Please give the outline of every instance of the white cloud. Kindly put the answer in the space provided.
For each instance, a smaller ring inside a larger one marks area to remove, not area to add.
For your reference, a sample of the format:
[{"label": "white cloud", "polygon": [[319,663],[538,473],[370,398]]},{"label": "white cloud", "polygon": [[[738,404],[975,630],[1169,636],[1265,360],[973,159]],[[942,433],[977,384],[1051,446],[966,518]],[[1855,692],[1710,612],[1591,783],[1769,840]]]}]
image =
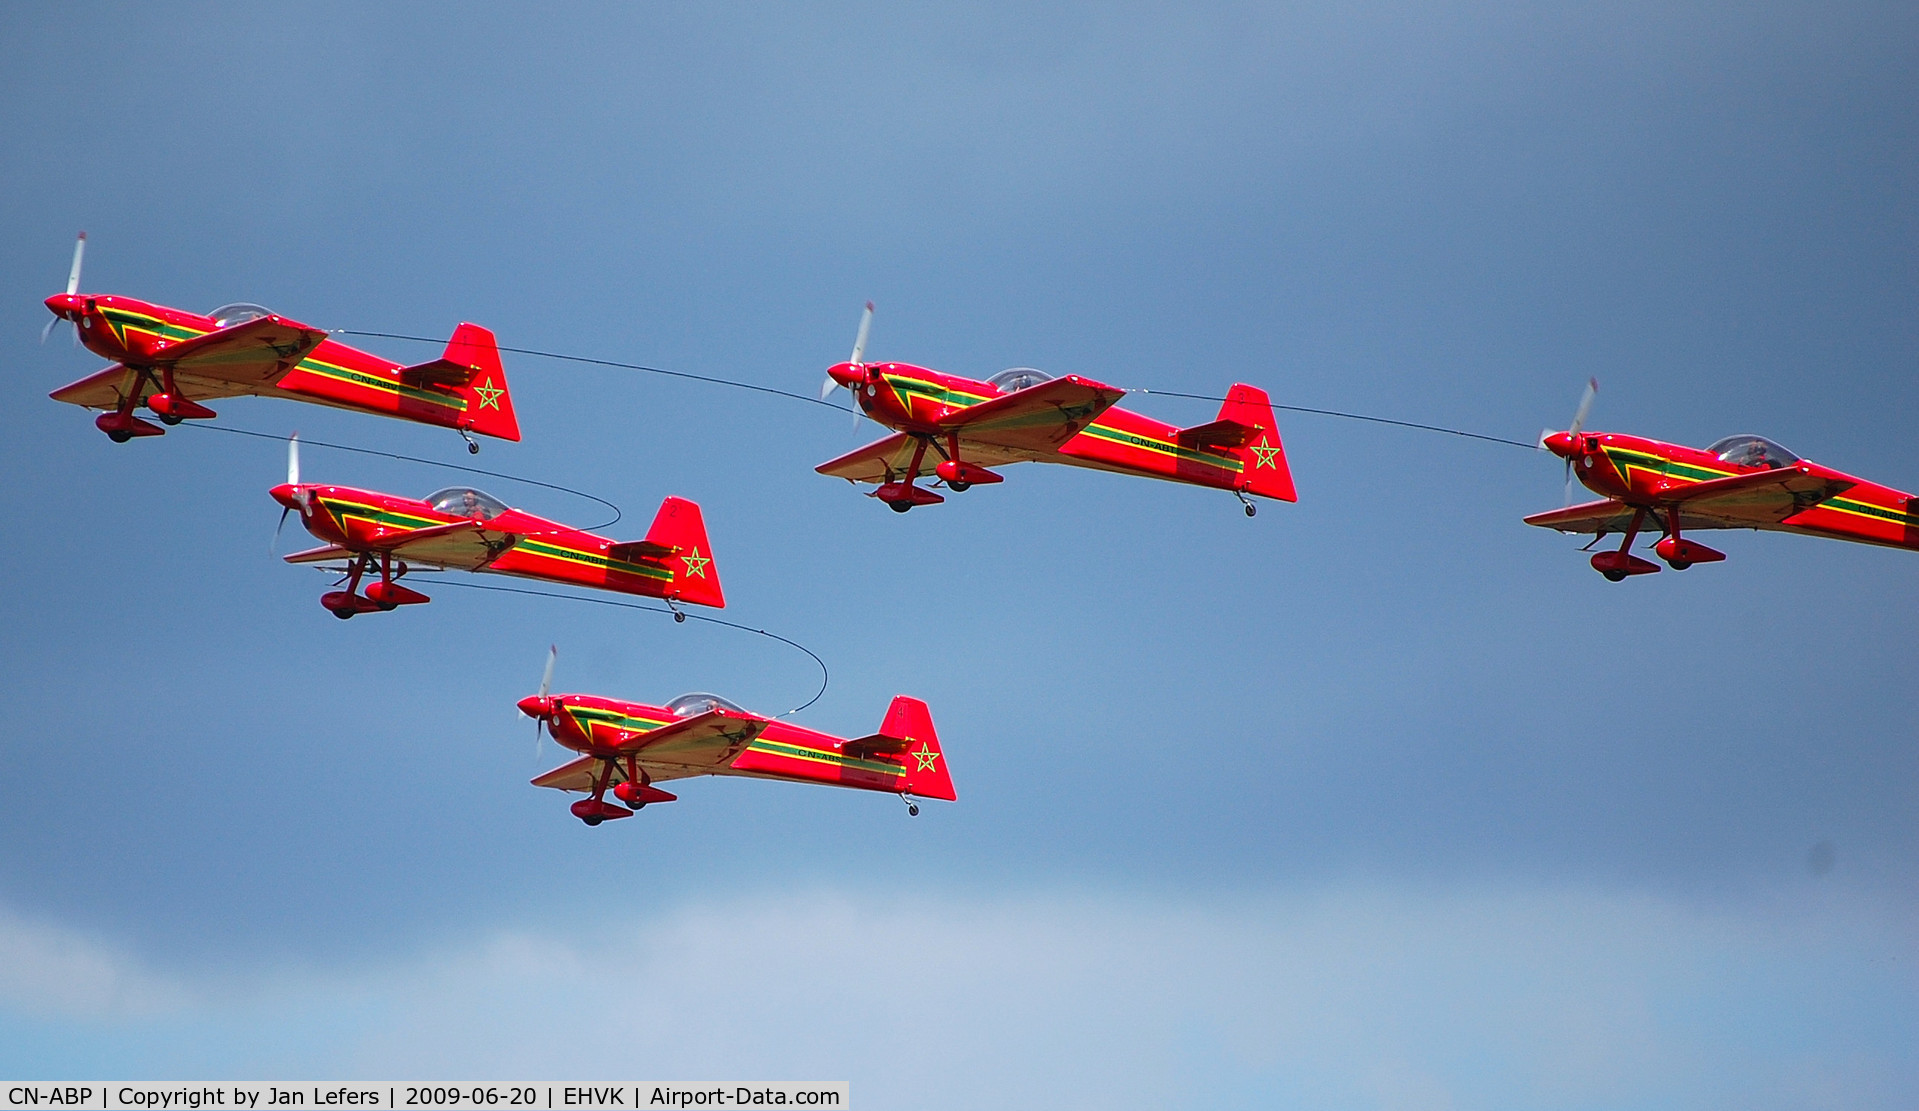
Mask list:
[{"label": "white cloud", "polygon": [[[1643,898],[1580,890],[1427,892],[1377,889],[1234,899],[1058,894],[991,900],[806,894],[688,905],[641,923],[603,924],[582,899],[578,931],[502,935],[388,968],[331,976],[260,973],[247,996],[141,988],[227,1039],[181,1068],[288,1076],[293,1070],[401,1078],[604,1079],[850,1079],[863,1107],[1285,1106],[1411,1108],[1598,1105],[1891,1106],[1919,1081],[1919,994],[1900,917],[1860,905],[1706,911]],[[14,1011],[39,1008],[51,976],[76,975],[108,992],[161,981],[45,930],[0,929],[0,954],[54,953],[41,979],[0,979]]]}]

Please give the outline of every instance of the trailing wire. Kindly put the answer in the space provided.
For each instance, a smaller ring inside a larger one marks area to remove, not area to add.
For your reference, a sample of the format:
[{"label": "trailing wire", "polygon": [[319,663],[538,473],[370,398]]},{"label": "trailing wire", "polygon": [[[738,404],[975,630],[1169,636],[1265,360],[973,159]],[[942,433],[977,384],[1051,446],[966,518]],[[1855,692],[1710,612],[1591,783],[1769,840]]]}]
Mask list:
[{"label": "trailing wire", "polygon": [[[784,397],[844,412],[844,408],[821,399],[770,387],[740,381],[617,361],[533,349],[499,346],[497,351],[637,371],[731,387]],[[391,333],[339,329],[328,334],[381,338],[437,344],[445,340]]]},{"label": "trailing wire", "polygon": [[408,577],[451,587],[553,598],[673,615],[764,636],[794,648],[811,658],[821,671],[821,686],[808,700],[777,717],[790,716],[808,708],[823,696],[831,678],[826,664],[817,654],[797,642],[762,629],[699,614],[611,599],[550,591],[467,582],[415,572]]},{"label": "trailing wire", "polygon": [[[814,397],[751,383],[642,365],[527,348],[499,347],[500,351],[531,356],[639,371],[726,386],[779,396],[845,412],[847,408]],[[1534,450],[1537,444],[1439,426],[1327,409],[1275,404],[1274,409],[1429,431]],[[436,344],[445,342],[439,339],[390,333],[340,329],[331,334],[349,335]],[[1227,398],[1165,390],[1134,388],[1125,392],[1217,402],[1225,402]]]},{"label": "trailing wire", "polygon": [[[597,496],[556,484],[459,464],[360,447],[313,440],[301,439],[302,445],[336,450],[416,463],[495,478],[570,494],[605,506],[613,512],[613,517],[607,521],[584,527],[578,531],[591,531],[611,526],[621,519],[622,511],[618,505]],[[219,425],[183,422],[179,427],[213,431],[285,442],[293,437]]]},{"label": "trailing wire", "polygon": [[[1533,450],[1537,449],[1538,445],[1477,433],[1444,427],[1380,417],[1293,405],[1273,404],[1274,409],[1411,428],[1447,434],[1489,442],[1505,444]],[[1225,402],[1227,398],[1162,390],[1138,388],[1128,390],[1129,393],[1150,394],[1208,401]]]}]

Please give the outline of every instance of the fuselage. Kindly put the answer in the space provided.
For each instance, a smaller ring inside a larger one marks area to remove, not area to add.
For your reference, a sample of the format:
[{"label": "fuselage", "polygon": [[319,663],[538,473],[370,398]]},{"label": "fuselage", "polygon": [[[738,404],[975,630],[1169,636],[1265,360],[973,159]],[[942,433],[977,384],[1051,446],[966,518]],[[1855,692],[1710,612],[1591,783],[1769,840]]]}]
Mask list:
[{"label": "fuselage", "polygon": [[[699,774],[729,775],[816,783],[893,793],[907,789],[907,765],[884,756],[856,756],[844,754],[845,739],[778,720],[755,718],[768,721],[763,730],[726,764],[700,767]],[[581,694],[553,695],[549,731],[558,743],[583,754],[618,760],[623,757],[622,743],[636,734],[650,732],[680,720],[671,709]]]},{"label": "fuselage", "polygon": [[[1178,427],[1113,405],[1094,416],[1061,441],[1053,452],[1028,452],[1031,461],[1051,461],[1124,473],[1139,474],[1225,489],[1241,488],[1247,464],[1235,451],[1180,444]],[[1002,396],[998,387],[990,383],[902,363],[839,364],[829,369],[829,376],[852,390],[862,410],[872,419],[900,431],[941,439],[946,435],[938,423],[968,407]],[[1253,454],[1252,465],[1258,467],[1260,456]],[[1255,451],[1271,442],[1264,439]]]},{"label": "fuselage", "polygon": [[[276,381],[232,380],[242,394],[298,400],[451,428],[461,428],[518,440],[517,426],[508,431],[493,429],[468,408],[476,401],[459,391],[408,384],[401,379],[402,365],[326,338]],[[223,327],[215,318],[126,297],[105,295],[58,294],[46,300],[49,310],[75,323],[82,343],[97,355],[132,368],[164,363],[167,348]],[[505,384],[480,382],[479,404]]]},{"label": "fuselage", "polygon": [[1919,506],[1911,494],[1864,480],[1800,458],[1759,437],[1729,437],[1714,447],[1731,444],[1717,452],[1621,434],[1559,432],[1545,438],[1544,446],[1570,461],[1582,484],[1597,494],[1637,507],[1657,508],[1670,502],[1672,493],[1703,482],[1793,465],[1817,476],[1855,483],[1843,493],[1805,505],[1777,525],[1754,526],[1809,533],[1838,539],[1919,550]]},{"label": "fuselage", "polygon": [[300,513],[303,525],[317,538],[352,552],[379,552],[405,533],[478,518],[486,531],[518,536],[476,570],[649,597],[677,597],[680,578],[710,580],[711,556],[697,548],[656,561],[622,559],[609,554],[613,541],[505,506],[493,511],[476,505],[470,514],[441,511],[425,501],[341,486],[284,484],[273,488],[272,497]]}]

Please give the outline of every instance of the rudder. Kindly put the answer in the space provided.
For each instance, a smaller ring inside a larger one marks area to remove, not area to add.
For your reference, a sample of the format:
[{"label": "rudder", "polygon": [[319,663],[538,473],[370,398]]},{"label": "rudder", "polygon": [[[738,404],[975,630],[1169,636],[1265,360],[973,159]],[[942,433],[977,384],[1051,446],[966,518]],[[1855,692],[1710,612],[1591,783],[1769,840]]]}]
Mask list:
[{"label": "rudder", "polygon": [[880,731],[882,735],[907,741],[907,749],[902,755],[905,768],[904,792],[921,797],[955,802],[956,794],[926,702],[900,694],[891,703]]},{"label": "rudder", "polygon": [[472,379],[458,391],[467,403],[461,426],[472,432],[517,442],[521,437],[510,393],[494,335],[489,329],[464,321],[455,330],[445,350],[444,361],[473,370]]},{"label": "rudder", "polygon": [[645,538],[645,542],[673,548],[674,554],[664,557],[666,564],[674,569],[674,579],[667,596],[686,603],[725,608],[724,597],[700,507],[695,502],[677,497],[668,497],[663,502]]},{"label": "rudder", "polygon": [[1246,492],[1289,502],[1297,502],[1296,490],[1268,395],[1260,388],[1237,382],[1229,391],[1219,415],[1220,421],[1230,420],[1258,430],[1246,444],[1237,449],[1243,468],[1240,489]]}]

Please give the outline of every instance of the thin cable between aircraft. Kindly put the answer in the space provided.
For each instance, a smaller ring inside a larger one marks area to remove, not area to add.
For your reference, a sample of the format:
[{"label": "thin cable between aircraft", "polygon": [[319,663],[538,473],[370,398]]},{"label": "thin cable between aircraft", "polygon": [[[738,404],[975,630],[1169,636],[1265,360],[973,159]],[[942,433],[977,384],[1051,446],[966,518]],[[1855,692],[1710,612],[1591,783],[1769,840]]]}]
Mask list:
[{"label": "thin cable between aircraft", "polygon": [[609,599],[533,589],[466,582],[441,577],[431,573],[414,572],[410,577],[432,582],[442,586],[552,598],[631,609],[673,616],[678,620],[695,620],[767,637],[796,649],[812,659],[821,671],[821,686],[807,701],[777,716],[782,718],[801,712],[819,700],[824,694],[830,681],[830,674],[824,660],[811,650],[797,642],[763,629],[699,614]]},{"label": "thin cable between aircraft", "polygon": [[[322,441],[301,439],[303,445],[404,461],[489,477],[547,489],[571,495],[603,505],[613,512],[613,517],[606,522],[584,527],[583,531],[591,531],[607,527],[618,522],[624,513],[619,506],[605,499],[573,488],[505,473],[420,457]],[[290,440],[292,436],[196,422],[183,422],[179,427],[221,432],[283,442]]]},{"label": "thin cable between aircraft", "polygon": [[[643,365],[534,349],[502,346],[497,349],[504,352],[656,374],[774,395],[844,412],[850,411],[845,407],[809,396],[758,384]],[[1538,444],[1440,426],[1320,408],[1275,404],[1274,409],[1427,431],[1535,450]],[[444,343],[441,339],[382,332],[336,329],[332,334],[346,335],[435,344]],[[1127,392],[1215,402],[1226,401],[1223,397],[1144,388],[1130,388]]]}]

